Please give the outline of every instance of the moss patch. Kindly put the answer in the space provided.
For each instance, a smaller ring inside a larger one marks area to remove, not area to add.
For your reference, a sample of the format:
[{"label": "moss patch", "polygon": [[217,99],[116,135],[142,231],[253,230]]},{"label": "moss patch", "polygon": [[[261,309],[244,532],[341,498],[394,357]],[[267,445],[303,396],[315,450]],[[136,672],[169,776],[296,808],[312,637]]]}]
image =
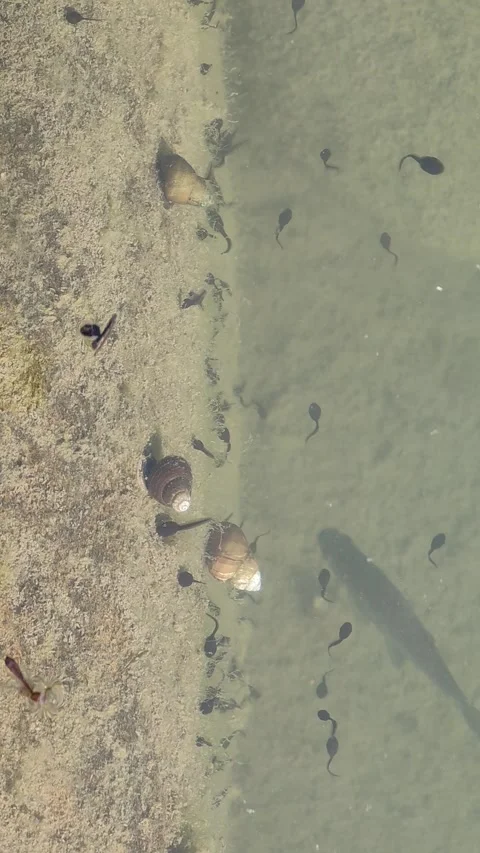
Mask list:
[{"label": "moss patch", "polygon": [[40,351],[25,338],[18,328],[14,318],[4,312],[0,313],[0,411],[14,413],[27,411],[40,405],[44,397],[46,388],[44,359]]}]

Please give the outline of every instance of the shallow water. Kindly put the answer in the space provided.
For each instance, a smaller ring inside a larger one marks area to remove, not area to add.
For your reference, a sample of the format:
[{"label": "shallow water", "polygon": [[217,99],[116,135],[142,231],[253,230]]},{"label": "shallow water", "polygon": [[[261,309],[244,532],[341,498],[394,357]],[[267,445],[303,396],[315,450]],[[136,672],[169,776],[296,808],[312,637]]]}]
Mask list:
[{"label": "shallow water", "polygon": [[[477,316],[480,305],[480,250],[476,250],[478,206],[473,71],[478,24],[471,7],[464,8],[467,28],[450,7],[432,2],[420,9],[410,2],[392,8],[371,0],[360,7],[306,2],[293,36],[290,4],[248,2],[233,10],[226,57],[233,115],[242,145],[230,158],[239,233],[235,240],[242,300],[239,382],[247,408],[238,407],[245,441],[242,457],[243,513],[258,531],[272,529],[257,548],[265,582],[259,606],[247,605],[255,628],[245,667],[248,679],[262,695],[253,704],[245,738],[237,741],[234,770],[236,795],[230,807],[230,850],[346,853],[352,849],[433,853],[474,850],[477,830],[476,774],[480,745],[452,700],[410,659],[401,665],[378,627],[384,617],[381,598],[373,601],[368,615],[360,614],[350,587],[332,575],[327,593],[335,603],[321,601],[317,575],[327,565],[316,540],[321,529],[335,528],[378,566],[411,605],[469,702],[480,699],[476,662],[478,591],[476,506],[479,500],[477,366],[480,356]],[[339,749],[328,776],[326,743],[331,727],[316,716],[325,707],[338,722]],[[427,174],[410,158],[398,172],[400,158],[411,153],[438,157],[446,167],[442,175]],[[353,636],[327,654],[327,647],[345,621],[353,623]],[[434,555],[438,569],[426,559],[431,539],[443,531],[447,544]],[[277,246],[274,236],[279,214],[287,207],[294,213]],[[318,433],[304,443],[313,426],[307,410],[313,401],[322,408]],[[315,690],[325,671],[332,669],[325,699],[316,699]],[[319,152],[328,147],[338,171],[325,168]],[[398,265],[379,242],[384,231],[389,234]]]}]

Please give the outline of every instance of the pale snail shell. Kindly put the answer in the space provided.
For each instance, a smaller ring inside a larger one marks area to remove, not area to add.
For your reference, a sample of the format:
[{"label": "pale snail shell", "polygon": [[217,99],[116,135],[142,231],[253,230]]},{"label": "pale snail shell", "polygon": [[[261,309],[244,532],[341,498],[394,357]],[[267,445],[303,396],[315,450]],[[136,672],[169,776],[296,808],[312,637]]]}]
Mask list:
[{"label": "pale snail shell", "polygon": [[212,204],[212,196],[205,179],[201,178],[184,158],[175,154],[159,154],[156,163],[157,172],[162,187],[165,200],[170,203],[197,205],[204,206]]},{"label": "pale snail shell", "polygon": [[190,507],[193,478],[190,466],[183,457],[175,456],[168,456],[159,461],[155,461],[146,481],[147,492],[160,503],[171,508],[177,512],[186,512]]},{"label": "pale snail shell", "polygon": [[205,561],[212,576],[222,582],[231,581],[236,589],[253,592],[261,590],[261,576],[257,562],[249,553],[249,544],[241,528],[234,524],[225,522],[213,529],[208,537],[205,555]]}]

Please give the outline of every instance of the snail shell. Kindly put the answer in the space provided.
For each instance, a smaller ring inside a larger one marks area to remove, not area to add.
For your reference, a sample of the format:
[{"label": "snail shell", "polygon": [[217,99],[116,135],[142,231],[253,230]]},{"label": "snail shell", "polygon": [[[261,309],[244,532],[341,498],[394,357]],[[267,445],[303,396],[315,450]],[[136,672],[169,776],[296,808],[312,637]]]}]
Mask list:
[{"label": "snail shell", "polygon": [[200,177],[185,159],[175,154],[158,155],[157,162],[157,171],[166,202],[172,203],[198,205],[202,206],[212,203],[211,194],[206,181]]},{"label": "snail shell", "polygon": [[252,557],[247,557],[240,565],[232,581],[234,588],[238,590],[252,592],[257,592],[261,590],[262,584],[261,575],[257,561]]},{"label": "snail shell", "polygon": [[189,509],[191,502],[192,483],[193,481],[191,469],[188,463],[184,458],[177,456],[168,456],[159,461],[155,461],[146,481],[147,490],[150,495],[162,504],[171,508],[178,512],[185,512]]},{"label": "snail shell", "polygon": [[259,591],[261,587],[261,578],[257,562],[249,554],[249,543],[240,527],[231,523],[225,522],[212,530],[207,540],[205,560],[211,574],[214,578],[222,582],[231,581],[235,589],[250,591]]}]

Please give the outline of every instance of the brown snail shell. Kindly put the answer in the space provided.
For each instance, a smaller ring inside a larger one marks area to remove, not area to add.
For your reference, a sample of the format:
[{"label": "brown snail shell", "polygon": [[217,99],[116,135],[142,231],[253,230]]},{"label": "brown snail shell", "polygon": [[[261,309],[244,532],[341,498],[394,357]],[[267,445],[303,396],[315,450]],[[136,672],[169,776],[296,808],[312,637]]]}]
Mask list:
[{"label": "brown snail shell", "polygon": [[212,204],[211,193],[205,179],[201,178],[184,158],[175,154],[158,155],[157,162],[157,171],[166,201],[172,203],[198,205],[202,206]]},{"label": "brown snail shell", "polygon": [[162,504],[171,508],[178,512],[185,512],[189,509],[191,502],[192,483],[193,481],[191,467],[183,457],[175,456],[168,456],[159,461],[155,461],[146,481],[147,490],[150,495]]},{"label": "brown snail shell", "polygon": [[205,555],[205,561],[212,576],[222,582],[231,581],[234,587],[239,590],[258,591],[261,587],[261,579],[258,564],[254,558],[249,555],[249,543],[240,527],[227,521],[212,530],[207,540]]}]

